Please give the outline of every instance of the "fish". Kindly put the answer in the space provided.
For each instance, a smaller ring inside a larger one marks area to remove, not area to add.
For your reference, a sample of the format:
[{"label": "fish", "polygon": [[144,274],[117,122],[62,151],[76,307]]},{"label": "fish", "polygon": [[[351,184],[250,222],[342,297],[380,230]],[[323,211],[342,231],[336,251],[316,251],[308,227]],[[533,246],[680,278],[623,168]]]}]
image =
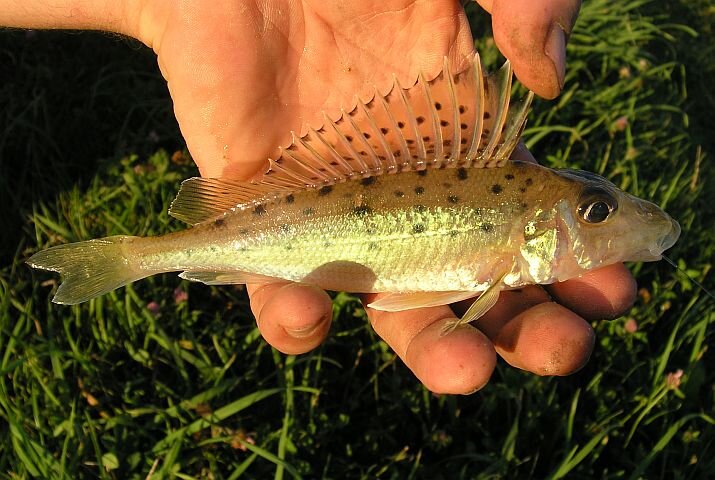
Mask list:
[{"label": "fish", "polygon": [[294,281],[336,291],[387,293],[367,306],[377,310],[396,311],[446,304],[479,296],[462,318],[448,325],[443,334],[480,317],[494,305],[503,290],[568,280],[600,267],[624,261],[655,261],[679,239],[680,225],[655,204],[626,193],[601,176],[580,170],[559,170],[511,158],[523,132],[533,94],[529,92],[521,102],[511,102],[513,72],[508,61],[493,75],[483,73],[478,53],[473,55],[459,72],[445,59],[440,74],[428,81],[421,73],[414,84],[404,88],[395,76],[387,94],[375,90],[370,99],[355,99],[353,108],[343,109],[336,119],[324,114],[321,127],[307,127],[278,153],[261,177],[248,181],[225,178],[191,178],[183,182],[168,214],[192,226],[185,230],[156,237],[116,236],[51,247],[33,255],[26,263],[35,268],[58,272],[64,277],[52,300],[57,304],[78,304],[150,275],[178,271],[183,279],[215,285]]}]

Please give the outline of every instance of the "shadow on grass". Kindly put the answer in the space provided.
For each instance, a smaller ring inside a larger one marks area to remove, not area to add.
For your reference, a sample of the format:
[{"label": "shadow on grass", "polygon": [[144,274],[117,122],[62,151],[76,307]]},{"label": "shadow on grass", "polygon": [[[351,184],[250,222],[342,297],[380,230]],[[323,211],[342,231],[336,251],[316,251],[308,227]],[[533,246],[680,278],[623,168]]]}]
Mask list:
[{"label": "shadow on grass", "polygon": [[133,40],[113,35],[89,32],[45,32],[0,30],[0,165],[0,264],[8,264],[22,245],[22,228],[34,205],[55,198],[59,192],[70,188],[79,181],[85,183],[97,173],[98,159],[117,158],[128,153],[147,155],[162,147],[172,150],[183,146],[166,85],[159,72],[153,52]]}]

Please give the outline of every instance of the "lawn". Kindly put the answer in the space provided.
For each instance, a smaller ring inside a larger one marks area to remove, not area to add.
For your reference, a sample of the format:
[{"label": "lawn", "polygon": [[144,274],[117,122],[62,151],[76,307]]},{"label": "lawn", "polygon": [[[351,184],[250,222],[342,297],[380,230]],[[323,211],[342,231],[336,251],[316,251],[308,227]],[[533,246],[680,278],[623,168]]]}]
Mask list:
[{"label": "lawn", "polygon": [[[49,301],[59,278],[48,272],[32,272],[23,262],[31,253],[51,245],[114,234],[155,235],[184,227],[165,213],[182,179],[198,173],[184,150],[167,91],[151,52],[127,39],[102,34],[0,31],[0,478],[206,479],[261,478],[633,478],[694,479],[715,477],[715,363],[709,348],[715,334],[715,304],[688,276],[715,290],[712,269],[715,256],[715,91],[715,8],[709,0],[663,2],[591,0],[585,4],[570,43],[565,92],[554,102],[536,101],[524,136],[537,159],[550,166],[580,168],[600,173],[627,191],[660,204],[683,225],[683,236],[669,254],[683,270],[678,272],[665,262],[631,265],[640,285],[639,300],[621,319],[593,323],[598,335],[595,352],[585,369],[566,378],[540,378],[499,363],[489,386],[471,396],[437,396],[427,392],[371,329],[357,299],[342,292],[334,297],[335,322],[328,342],[310,354],[289,357],[272,350],[258,335],[243,290],[190,284],[173,275],[159,275],[79,306],[56,306]],[[470,8],[479,51],[490,70],[502,62],[488,36],[487,19],[475,8]]]}]

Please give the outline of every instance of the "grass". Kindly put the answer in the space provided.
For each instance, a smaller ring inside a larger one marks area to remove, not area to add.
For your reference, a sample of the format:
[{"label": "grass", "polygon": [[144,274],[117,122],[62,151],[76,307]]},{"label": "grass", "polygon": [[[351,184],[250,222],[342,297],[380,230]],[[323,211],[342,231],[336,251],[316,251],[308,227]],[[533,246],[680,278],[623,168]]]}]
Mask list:
[{"label": "grass", "polygon": [[[259,337],[242,290],[191,285],[171,275],[153,277],[81,306],[59,307],[49,303],[56,275],[32,272],[22,263],[29,254],[48,245],[112,234],[157,234],[181,227],[165,214],[180,180],[197,172],[181,152],[182,147],[166,90],[150,55],[129,41],[96,34],[1,32],[0,133],[0,266],[0,478],[198,478],[669,478],[694,479],[715,477],[714,363],[709,349],[715,330],[713,304],[689,279],[663,262],[633,266],[641,288],[638,303],[620,320],[594,323],[599,339],[587,368],[568,378],[539,378],[499,364],[490,385],[468,397],[436,396],[424,390],[369,326],[355,298],[339,293],[334,300],[335,325],[328,341],[313,353],[294,357],[273,352]],[[711,80],[715,70],[713,8],[707,1],[658,3],[594,0],[586,2],[570,44],[566,91],[556,102],[537,101],[525,136],[538,159],[557,167],[573,166],[602,173],[627,190],[665,206],[683,225],[684,235],[669,255],[691,276],[713,289],[715,175],[710,164],[715,153]],[[500,63],[493,45],[484,34],[484,18],[469,12],[479,29],[478,47],[489,66]]]}]

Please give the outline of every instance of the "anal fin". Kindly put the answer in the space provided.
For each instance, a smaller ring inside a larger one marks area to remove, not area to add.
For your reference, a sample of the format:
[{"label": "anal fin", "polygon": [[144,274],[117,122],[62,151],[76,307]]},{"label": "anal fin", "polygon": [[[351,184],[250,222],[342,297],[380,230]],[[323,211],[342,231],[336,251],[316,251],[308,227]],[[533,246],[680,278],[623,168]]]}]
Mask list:
[{"label": "anal fin", "polygon": [[451,304],[475,296],[479,292],[469,291],[446,291],[444,292],[421,292],[393,293],[387,294],[374,302],[366,306],[376,310],[392,312]]},{"label": "anal fin", "polygon": [[218,285],[241,284],[257,283],[257,284],[278,282],[283,280],[278,278],[246,272],[236,271],[185,271],[179,274],[179,277],[189,281],[200,282],[209,285]]}]

